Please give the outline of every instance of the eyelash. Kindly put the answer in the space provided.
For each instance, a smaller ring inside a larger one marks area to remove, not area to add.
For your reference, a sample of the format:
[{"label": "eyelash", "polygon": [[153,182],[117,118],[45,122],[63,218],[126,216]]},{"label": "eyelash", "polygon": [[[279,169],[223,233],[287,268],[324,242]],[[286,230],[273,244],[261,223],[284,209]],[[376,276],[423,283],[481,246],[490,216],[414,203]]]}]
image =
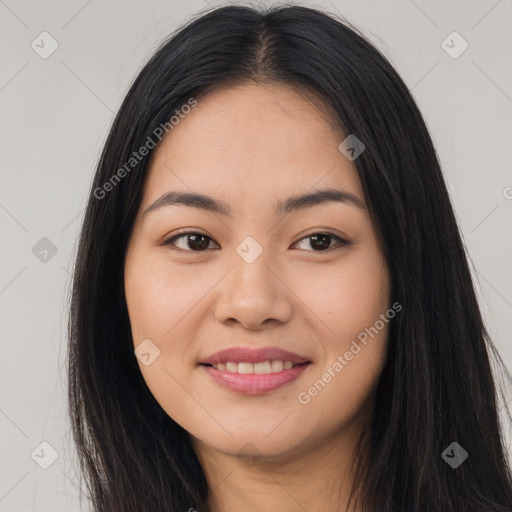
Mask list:
[{"label": "eyelash", "polygon": [[[319,232],[312,233],[300,239],[295,243],[298,243],[308,238],[310,238],[316,235],[326,235],[334,239],[338,242],[338,246],[329,247],[328,249],[315,251],[313,250],[307,252],[321,253],[325,253],[351,245],[351,242],[344,239],[333,233],[321,231]],[[174,235],[174,236],[168,239],[163,241],[161,245],[166,246],[174,245],[173,242],[188,235],[192,234],[199,235],[212,241],[213,239],[199,232],[193,231],[181,231],[178,235]],[[205,252],[210,249],[206,249],[199,251],[189,250],[177,248],[172,250],[187,252],[193,252],[198,253]]]}]

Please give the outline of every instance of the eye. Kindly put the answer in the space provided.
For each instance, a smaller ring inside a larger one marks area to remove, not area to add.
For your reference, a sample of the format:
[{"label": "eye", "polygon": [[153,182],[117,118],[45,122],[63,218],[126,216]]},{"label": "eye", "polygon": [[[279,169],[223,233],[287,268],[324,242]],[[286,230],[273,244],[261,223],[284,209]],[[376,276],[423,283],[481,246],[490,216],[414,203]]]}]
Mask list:
[{"label": "eye", "polygon": [[[187,252],[201,252],[209,249],[210,242],[214,240],[206,235],[192,231],[188,231],[174,236],[162,243],[163,246],[172,245],[178,247],[179,250],[183,250]],[[298,241],[295,246],[305,240],[310,239],[310,247],[314,248],[313,252],[326,252],[334,247],[330,244],[333,240],[337,243],[339,248],[352,244],[351,243],[332,233],[326,232],[319,232],[307,236]],[[181,248],[175,242],[181,239],[185,239]]]},{"label": "eye", "polygon": [[319,233],[314,233],[303,238],[296,243],[298,244],[304,240],[310,240],[309,245],[316,248],[313,252],[326,252],[334,247],[330,245],[331,240],[335,240],[338,244],[338,248],[349,245],[351,243],[332,233],[326,232],[321,232]]},{"label": "eye", "polygon": [[[209,248],[209,241],[213,241],[210,237],[194,231],[189,231],[172,237],[161,244],[165,246],[170,245],[176,245],[175,241],[188,238],[188,240],[185,240],[183,244],[185,247],[177,248],[189,252],[200,252],[205,250]],[[187,250],[187,244],[189,249],[193,250]]]}]

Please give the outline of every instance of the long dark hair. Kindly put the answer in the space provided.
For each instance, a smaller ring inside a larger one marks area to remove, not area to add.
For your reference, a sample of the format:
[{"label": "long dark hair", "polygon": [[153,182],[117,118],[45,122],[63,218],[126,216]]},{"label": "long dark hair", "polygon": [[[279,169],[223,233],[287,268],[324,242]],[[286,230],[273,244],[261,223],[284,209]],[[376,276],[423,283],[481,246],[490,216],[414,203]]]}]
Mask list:
[{"label": "long dark hair", "polygon": [[[69,412],[80,464],[93,505],[98,512],[128,512],[208,510],[208,488],[205,475],[186,432],[164,412],[147,387],[136,362],[124,294],[123,267],[127,245],[141,197],[150,154],[127,167],[126,163],[169,119],[183,105],[219,87],[250,81],[283,83],[309,90],[325,100],[344,135],[355,134],[367,148],[354,162],[375,227],[381,237],[392,284],[392,299],[404,307],[390,325],[388,357],[379,381],[372,418],[361,437],[361,450],[354,463],[354,495],[366,512],[505,511],[512,510],[512,480],[498,414],[502,395],[489,355],[491,351],[503,375],[509,375],[484,326],[461,236],[431,137],[407,87],[384,56],[353,26],[335,15],[302,6],[267,6],[227,6],[204,10],[164,42],[134,80],[113,122],[93,179],[77,250],[70,309],[68,358]],[[455,441],[470,455],[458,468],[453,468],[441,454]]]}]

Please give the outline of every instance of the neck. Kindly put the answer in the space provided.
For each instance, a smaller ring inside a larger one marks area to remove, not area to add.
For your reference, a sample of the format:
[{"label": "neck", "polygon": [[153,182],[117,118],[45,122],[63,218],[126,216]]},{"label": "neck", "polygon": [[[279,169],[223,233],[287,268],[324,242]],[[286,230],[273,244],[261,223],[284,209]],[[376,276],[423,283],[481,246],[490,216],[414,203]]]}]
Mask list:
[{"label": "neck", "polygon": [[338,432],[323,440],[319,443],[317,439],[308,446],[304,443],[293,453],[247,458],[221,452],[200,442],[196,437],[192,440],[204,470],[210,492],[210,512],[259,512],[263,510],[280,510],[280,512],[296,512],[300,510],[311,512],[337,511],[342,512],[360,512],[354,506],[354,496],[348,509],[353,477],[351,471],[358,430]]}]

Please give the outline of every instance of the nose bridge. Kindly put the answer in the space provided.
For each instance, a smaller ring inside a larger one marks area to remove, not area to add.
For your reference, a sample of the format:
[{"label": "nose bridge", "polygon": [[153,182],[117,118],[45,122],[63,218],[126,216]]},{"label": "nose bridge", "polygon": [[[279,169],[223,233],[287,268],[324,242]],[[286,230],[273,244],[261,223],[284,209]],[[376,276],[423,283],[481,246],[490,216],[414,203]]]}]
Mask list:
[{"label": "nose bridge", "polygon": [[286,292],[286,288],[277,277],[271,261],[271,250],[265,249],[253,236],[248,236],[237,246],[232,258],[232,269],[221,288],[216,308],[216,314],[219,321],[235,319],[246,325],[256,326],[269,318],[285,321],[290,314],[291,308]]},{"label": "nose bridge", "polygon": [[272,290],[273,285],[271,277],[273,275],[269,268],[270,264],[270,249],[257,241],[253,236],[247,236],[235,249],[236,254],[232,257],[233,267],[233,275],[231,279],[233,289],[243,300],[257,301],[265,301],[270,299],[274,294],[275,290]]}]

